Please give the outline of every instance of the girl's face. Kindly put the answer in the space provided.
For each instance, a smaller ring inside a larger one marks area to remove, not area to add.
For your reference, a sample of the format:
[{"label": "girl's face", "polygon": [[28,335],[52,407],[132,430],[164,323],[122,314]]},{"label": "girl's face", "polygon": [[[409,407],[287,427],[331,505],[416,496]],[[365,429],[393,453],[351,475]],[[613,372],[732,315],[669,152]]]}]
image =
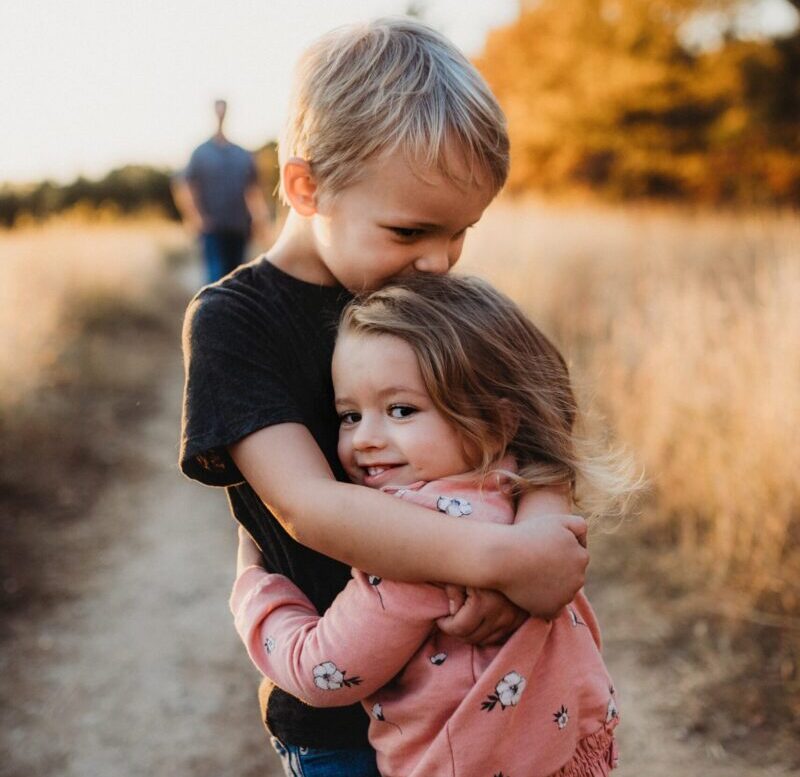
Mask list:
[{"label": "girl's face", "polygon": [[472,469],[457,431],[434,406],[425,388],[416,357],[411,347],[401,339],[390,335],[358,335],[344,333],[339,336],[333,358],[333,380],[340,423],[338,455],[352,482],[370,487],[401,486],[466,473]]}]

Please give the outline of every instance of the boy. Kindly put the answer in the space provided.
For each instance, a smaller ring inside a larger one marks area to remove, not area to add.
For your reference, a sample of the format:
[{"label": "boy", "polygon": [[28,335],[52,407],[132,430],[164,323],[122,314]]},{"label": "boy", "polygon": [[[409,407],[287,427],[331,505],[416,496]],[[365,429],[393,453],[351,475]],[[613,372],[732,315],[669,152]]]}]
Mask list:
[{"label": "boy", "polygon": [[[393,276],[423,272],[446,273],[459,257],[466,229],[477,221],[506,179],[509,146],[502,112],[479,74],[445,38],[412,20],[381,20],[367,25],[332,32],[311,47],[300,62],[287,129],[281,145],[282,192],[291,209],[284,229],[270,252],[200,293],[187,310],[184,343],[187,375],[181,457],[183,473],[210,485],[225,486],[234,515],[262,548],[264,567],[292,578],[322,613],[348,580],[350,565],[399,580],[448,582],[471,586],[465,605],[441,626],[450,633],[479,643],[500,640],[522,621],[523,614],[493,588],[535,614],[550,614],[571,600],[582,584],[588,556],[581,546],[586,527],[580,518],[568,515],[564,496],[544,490],[525,499],[520,505],[517,525],[467,524],[372,490],[348,484],[336,454],[338,426],[329,371],[337,318],[352,292],[379,287]],[[265,721],[290,772],[309,759],[330,769],[324,773],[375,777],[378,773],[366,739],[367,719],[359,707],[317,710],[270,686],[262,687]]]}]

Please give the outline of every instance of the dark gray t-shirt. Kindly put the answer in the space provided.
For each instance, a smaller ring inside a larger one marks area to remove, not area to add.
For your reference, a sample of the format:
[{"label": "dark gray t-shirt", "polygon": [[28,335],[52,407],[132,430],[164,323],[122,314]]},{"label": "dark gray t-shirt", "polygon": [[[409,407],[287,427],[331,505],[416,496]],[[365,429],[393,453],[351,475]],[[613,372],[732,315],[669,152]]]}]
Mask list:
[{"label": "dark gray t-shirt", "polygon": [[247,188],[257,181],[256,168],[251,154],[240,146],[229,142],[219,142],[212,138],[199,146],[192,154],[188,165],[182,175],[191,187],[199,210],[203,218],[204,232],[234,232],[245,236],[249,235],[251,219],[246,204],[244,194]]},{"label": "dark gray t-shirt", "polygon": [[[186,374],[180,459],[181,471],[207,485],[224,486],[235,517],[249,531],[261,548],[266,569],[286,575],[302,589],[322,614],[351,577],[349,567],[298,544],[285,531],[243,477],[229,455],[227,446],[264,427],[289,422],[304,424],[316,440],[338,480],[347,480],[336,453],[339,427],[330,372],[336,324],[350,296],[343,288],[313,285],[287,275],[262,257],[242,267],[218,283],[202,289],[190,304],[186,314],[183,340]],[[266,721],[273,734],[291,744],[312,747],[354,747],[367,745],[367,718],[360,705],[329,709],[312,708],[276,688],[270,692]]]}]

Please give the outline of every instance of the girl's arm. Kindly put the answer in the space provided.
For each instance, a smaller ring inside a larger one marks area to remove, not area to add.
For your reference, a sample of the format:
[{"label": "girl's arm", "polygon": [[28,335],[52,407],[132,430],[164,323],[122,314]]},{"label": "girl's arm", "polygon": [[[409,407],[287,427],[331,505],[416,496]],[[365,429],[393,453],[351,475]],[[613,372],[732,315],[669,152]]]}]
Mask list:
[{"label": "girl's arm", "polygon": [[531,614],[550,615],[569,602],[583,585],[588,555],[576,538],[585,532],[585,524],[580,517],[565,515],[545,515],[510,526],[460,521],[369,489],[336,481],[311,434],[304,425],[287,423],[267,427],[244,438],[229,449],[236,465],[256,492],[296,541],[343,562],[395,580],[448,582],[499,591]]},{"label": "girl's arm", "polygon": [[347,705],[365,698],[392,679],[420,647],[430,632],[435,619],[448,609],[444,592],[437,586],[386,581],[355,571],[351,580],[322,617],[301,591],[284,576],[267,573],[261,566],[247,566],[246,555],[253,561],[260,557],[254,544],[244,530],[240,528],[239,565],[230,603],[237,629],[255,665],[279,687],[307,703],[318,707]]}]

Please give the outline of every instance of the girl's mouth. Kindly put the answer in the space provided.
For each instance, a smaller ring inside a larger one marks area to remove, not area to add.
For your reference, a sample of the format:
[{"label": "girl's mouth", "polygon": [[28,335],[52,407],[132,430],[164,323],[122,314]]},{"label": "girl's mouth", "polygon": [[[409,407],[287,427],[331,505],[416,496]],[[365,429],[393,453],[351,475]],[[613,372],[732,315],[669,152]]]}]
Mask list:
[{"label": "girl's mouth", "polygon": [[393,475],[400,465],[396,464],[381,464],[362,467],[364,475],[364,485],[373,488],[378,488],[389,484]]}]

